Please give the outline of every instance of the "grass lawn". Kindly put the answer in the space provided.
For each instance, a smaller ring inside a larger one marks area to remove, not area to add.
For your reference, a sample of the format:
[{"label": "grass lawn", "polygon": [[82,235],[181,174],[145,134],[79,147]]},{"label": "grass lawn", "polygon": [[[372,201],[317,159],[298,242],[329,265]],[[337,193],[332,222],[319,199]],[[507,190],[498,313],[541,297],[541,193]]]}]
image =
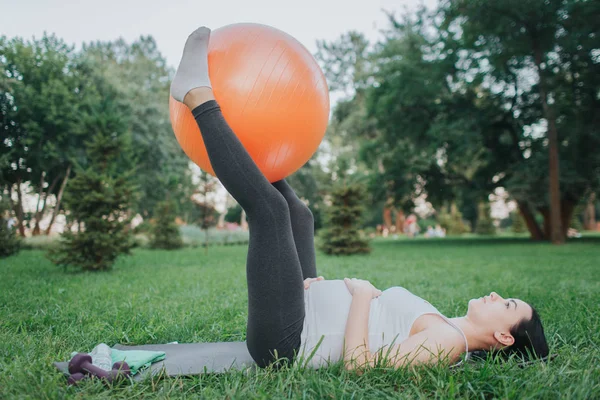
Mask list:
[{"label": "grass lawn", "polygon": [[132,256],[121,258],[112,272],[104,273],[68,273],[54,266],[37,250],[28,250],[0,262],[0,398],[286,398],[410,398],[427,397],[450,398],[600,398],[600,239],[589,237],[558,247],[515,239],[381,240],[374,242],[372,255],[338,258],[318,254],[319,273],[330,279],[348,276],[368,279],[381,289],[396,285],[403,286],[432,303],[447,316],[465,315],[468,299],[488,294],[492,289],[504,296],[521,298],[533,304],[541,314],[553,353],[559,356],[549,363],[520,368],[514,363],[473,362],[453,371],[439,367],[400,371],[371,370],[361,376],[343,371],[339,366],[317,371],[291,368],[277,372],[265,370],[249,375],[238,372],[181,379],[156,379],[134,384],[127,383],[111,388],[90,381],[77,388],[67,388],[65,379],[52,366],[52,361],[68,359],[71,351],[88,351],[101,341],[110,345],[179,342],[244,341],[246,307],[245,246],[210,247],[208,257],[202,248],[190,248],[173,252],[137,249]]}]

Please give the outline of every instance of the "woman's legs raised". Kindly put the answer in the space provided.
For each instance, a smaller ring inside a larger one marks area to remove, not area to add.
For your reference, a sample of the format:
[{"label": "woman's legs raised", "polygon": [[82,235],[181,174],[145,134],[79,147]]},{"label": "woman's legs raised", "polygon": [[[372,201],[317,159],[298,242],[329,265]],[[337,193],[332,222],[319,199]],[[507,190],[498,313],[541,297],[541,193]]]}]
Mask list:
[{"label": "woman's legs raised", "polygon": [[[208,69],[202,65],[194,66],[190,63],[206,63],[210,30],[201,28],[188,38],[180,66],[172,85],[172,96],[181,99],[191,109],[200,129],[212,167],[223,185],[245,210],[248,218],[250,235],[247,260],[248,310],[247,343],[249,351],[259,366],[264,366],[275,360],[274,351],[280,357],[291,359],[300,346],[300,339],[304,318],[304,295],[302,271],[294,240],[289,207],[285,198],[262,174],[224,119],[219,107],[214,98],[208,77]],[[198,79],[190,71],[198,71],[207,75]]]},{"label": "woman's legs raised", "polygon": [[310,210],[298,197],[291,186],[284,179],[271,184],[285,197],[289,207],[292,227],[294,239],[302,270],[303,278],[304,279],[317,277],[314,242],[314,217]]}]

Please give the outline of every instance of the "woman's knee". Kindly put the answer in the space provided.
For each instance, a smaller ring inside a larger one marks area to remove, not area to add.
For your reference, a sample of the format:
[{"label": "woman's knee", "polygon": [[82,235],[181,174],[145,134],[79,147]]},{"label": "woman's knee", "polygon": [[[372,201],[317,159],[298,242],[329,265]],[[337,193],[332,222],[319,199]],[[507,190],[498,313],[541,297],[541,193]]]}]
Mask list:
[{"label": "woman's knee", "polygon": [[289,220],[290,208],[284,196],[275,189],[271,191],[271,190],[261,194],[264,201],[260,202],[255,202],[249,210],[246,210],[248,215],[252,214],[256,216],[281,219],[282,218]]},{"label": "woman's knee", "polygon": [[308,206],[302,201],[299,200],[289,205],[290,207],[290,213],[294,214],[294,218],[310,224],[314,224],[314,217],[312,212]]},{"label": "woman's knee", "polygon": [[263,368],[269,365],[283,365],[288,362],[292,362],[298,354],[301,344],[300,334],[301,330],[296,329],[298,332],[289,336],[284,339],[278,339],[272,335],[274,332],[263,333],[262,335],[254,335],[248,331],[247,338],[247,347],[250,354],[259,367]]}]

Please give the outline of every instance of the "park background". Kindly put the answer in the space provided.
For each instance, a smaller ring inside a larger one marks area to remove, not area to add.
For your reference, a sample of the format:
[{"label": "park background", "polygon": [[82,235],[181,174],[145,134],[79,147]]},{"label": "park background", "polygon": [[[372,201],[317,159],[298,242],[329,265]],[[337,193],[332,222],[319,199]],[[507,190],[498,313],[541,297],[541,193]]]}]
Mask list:
[{"label": "park background", "polygon": [[[214,178],[191,164],[180,148],[171,129],[168,108],[169,86],[187,34],[202,23],[214,28],[234,22],[258,22],[276,27],[299,39],[321,64],[330,88],[332,108],[329,128],[315,156],[287,180],[314,213],[319,270],[329,278],[365,277],[381,288],[399,284],[432,301],[447,315],[464,313],[467,299],[494,291],[531,301],[541,311],[553,352],[562,357],[559,363],[522,370],[494,364],[468,366],[458,377],[443,371],[370,375],[376,380],[357,385],[349,376],[318,372],[305,376],[294,370],[283,376],[266,372],[258,382],[234,373],[230,382],[208,377],[132,387],[115,393],[126,398],[131,389],[161,397],[161,389],[182,397],[194,388],[208,396],[351,396],[375,390],[384,396],[403,391],[408,395],[527,397],[551,397],[566,393],[578,398],[598,397],[598,296],[600,152],[600,42],[598,29],[599,2],[574,0],[397,2],[277,2],[264,0],[252,3],[122,2],[3,1],[0,17],[0,135],[1,257],[2,273],[0,315],[2,388],[8,396],[62,396],[66,391],[49,364],[76,349],[89,350],[96,344],[243,340],[245,327],[244,256],[248,237],[243,211]],[[225,308],[210,302],[225,293],[230,297]],[[83,390],[102,395],[103,387],[91,385]],[[424,234],[438,224],[443,235]],[[284,379],[291,379],[295,392],[289,392]]]}]

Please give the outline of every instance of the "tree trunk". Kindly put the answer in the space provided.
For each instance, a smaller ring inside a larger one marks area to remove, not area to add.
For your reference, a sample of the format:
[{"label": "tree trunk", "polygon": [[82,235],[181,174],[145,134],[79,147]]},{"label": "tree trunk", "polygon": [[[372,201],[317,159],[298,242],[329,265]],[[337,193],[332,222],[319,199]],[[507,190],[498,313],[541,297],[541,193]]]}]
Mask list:
[{"label": "tree trunk", "polygon": [[593,192],[589,198],[585,208],[584,217],[584,230],[596,230],[595,202],[596,196]]},{"label": "tree trunk", "polygon": [[391,206],[385,205],[383,209],[383,218],[384,226],[389,234],[391,232],[392,224],[392,210]]},{"label": "tree trunk", "polygon": [[44,189],[43,187],[45,180],[44,181],[45,173],[46,172],[42,172],[40,178],[40,180],[38,190],[38,198],[36,203],[35,218],[35,225],[33,230],[32,231],[32,236],[36,236],[40,234],[39,221],[40,209],[40,205]]},{"label": "tree trunk", "polygon": [[24,214],[22,199],[21,185],[22,181],[20,177],[17,180],[17,203],[15,209],[15,213],[17,217],[18,229],[19,233],[21,237],[25,237]]},{"label": "tree trunk", "polygon": [[542,71],[541,66],[543,60],[542,53],[538,46],[534,44],[534,56],[539,78],[540,97],[542,102],[543,112],[548,124],[548,140],[549,162],[549,184],[550,206],[550,238],[553,244],[560,244],[564,242],[563,230],[561,224],[560,186],[559,175],[558,138],[554,114],[547,101],[546,81]]},{"label": "tree trunk", "polygon": [[47,203],[48,196],[53,192],[55,187],[59,180],[59,176],[56,176],[49,187],[47,191],[45,191],[44,196],[42,203],[42,207],[38,214],[36,212],[36,224],[33,231],[32,235],[40,235],[41,231],[40,223],[43,218],[45,214]]},{"label": "tree trunk", "polygon": [[60,210],[60,206],[65,188],[69,178],[71,170],[71,165],[69,165],[65,174],[65,177],[62,183],[57,196],[57,200],[48,226],[45,232],[46,236],[50,234],[53,224],[57,215]]},{"label": "tree trunk", "polygon": [[[19,201],[16,203],[13,201],[12,194],[13,193],[11,184],[8,185],[9,197],[10,203],[17,219],[17,228],[21,236],[24,237],[24,227],[22,217],[23,219],[23,213],[22,206]],[[20,193],[20,178],[18,181],[19,185],[17,186]],[[20,198],[20,194],[19,192],[18,198]]]},{"label": "tree trunk", "polygon": [[404,233],[404,229],[403,229],[405,221],[405,216],[403,210],[398,211],[397,209],[396,211],[396,222],[395,220],[396,232],[398,234],[402,234]]},{"label": "tree trunk", "polygon": [[517,202],[519,211],[530,233],[532,240],[538,240],[536,241],[544,240],[544,233],[535,219],[534,215],[531,210],[528,204],[524,202]]}]

